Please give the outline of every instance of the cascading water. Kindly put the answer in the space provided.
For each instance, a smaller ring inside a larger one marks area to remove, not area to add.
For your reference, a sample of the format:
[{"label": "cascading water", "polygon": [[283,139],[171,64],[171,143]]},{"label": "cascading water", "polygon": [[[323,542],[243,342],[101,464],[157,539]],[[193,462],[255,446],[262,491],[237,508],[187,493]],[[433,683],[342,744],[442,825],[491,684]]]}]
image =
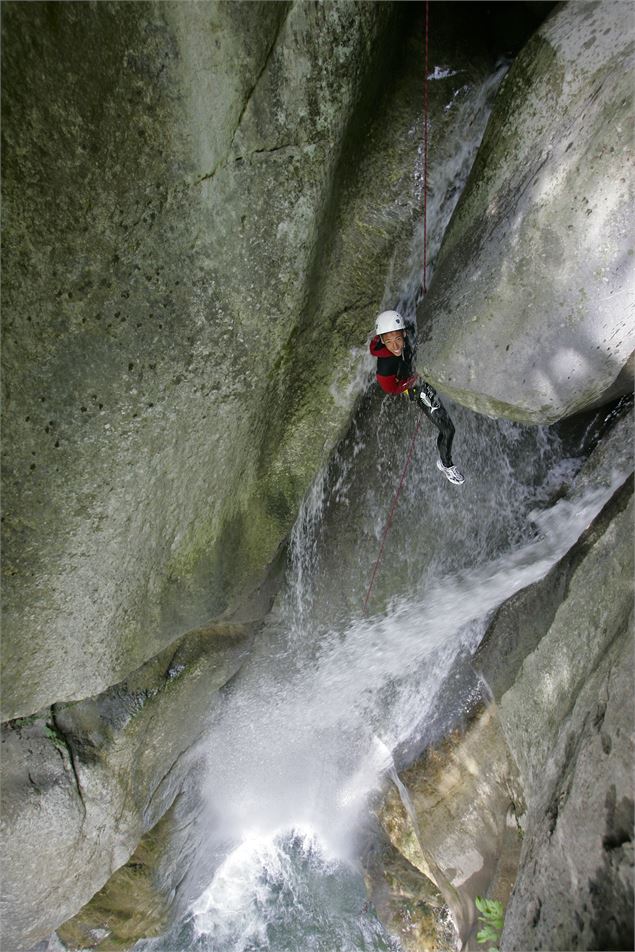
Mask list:
[{"label": "cascading water", "polygon": [[[395,752],[421,746],[458,714],[442,696],[453,665],[476,648],[493,610],[515,592],[543,576],[570,547],[619,483],[622,474],[609,475],[602,489],[587,489],[548,505],[579,468],[579,461],[565,457],[558,435],[548,430],[492,421],[450,406],[456,427],[455,458],[467,475],[464,487],[450,486],[436,470],[436,434],[426,425],[419,440],[371,602],[369,618],[362,614],[362,605],[388,507],[416,421],[414,408],[370,389],[362,396],[348,435],[309,491],[293,532],[287,580],[241,672],[226,689],[215,727],[204,743],[208,764],[204,785],[206,806],[199,847],[200,865],[214,868],[213,879],[184,919],[162,938],[138,942],[135,949],[212,952],[399,949],[369,908],[355,855],[367,818],[368,800],[392,769]],[[430,188],[435,215],[431,244],[434,253],[482,133],[491,96],[501,76],[500,71],[483,89],[468,94],[461,108],[470,115],[473,141],[457,150],[457,162],[433,176]],[[421,283],[420,260],[398,300],[405,310],[412,309]]]}]

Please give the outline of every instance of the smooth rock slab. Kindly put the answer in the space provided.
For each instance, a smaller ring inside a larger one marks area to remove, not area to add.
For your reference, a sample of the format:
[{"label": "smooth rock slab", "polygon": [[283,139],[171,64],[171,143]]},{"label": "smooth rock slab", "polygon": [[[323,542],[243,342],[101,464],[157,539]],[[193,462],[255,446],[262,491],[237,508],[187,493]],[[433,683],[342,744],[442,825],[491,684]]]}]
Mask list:
[{"label": "smooth rock slab", "polygon": [[632,389],[632,355],[635,348],[634,283],[635,226],[632,181],[633,115],[632,78],[635,61],[635,31],[630,4],[610,1],[572,3],[559,8],[536,33],[514,63],[501,88],[479,154],[440,251],[430,293],[420,309],[419,324],[426,345],[419,349],[424,372],[443,391],[475,410],[520,421],[550,423]]},{"label": "smooth rock slab", "polygon": [[[364,90],[377,88],[395,13],[391,4],[152,3],[104,4],[5,4],[2,17],[3,177],[3,720],[31,714],[51,704],[91,696],[118,682],[177,637],[231,610],[258,586],[293,522],[296,508],[329,442],[347,418],[352,396],[338,405],[328,394],[337,372],[306,390],[300,403],[306,453],[278,455],[292,416],[288,391],[303,375],[310,379],[315,352],[288,344],[300,324],[321,319],[330,331],[333,315],[322,310],[311,276],[316,245],[326,240],[321,227],[337,176],[341,145]],[[408,169],[412,169],[417,143],[408,142]],[[338,352],[348,355],[350,343],[338,342]],[[373,269],[379,297],[383,277]],[[308,295],[315,309],[304,313]]]},{"label": "smooth rock slab", "polygon": [[580,693],[546,765],[540,787],[534,787],[517,881],[507,911],[501,945],[503,952],[548,949],[558,950],[589,949],[631,950],[634,946],[633,915],[633,761],[633,725],[635,717],[632,692],[635,669],[633,662],[633,623],[632,614],[621,637],[615,641]]}]

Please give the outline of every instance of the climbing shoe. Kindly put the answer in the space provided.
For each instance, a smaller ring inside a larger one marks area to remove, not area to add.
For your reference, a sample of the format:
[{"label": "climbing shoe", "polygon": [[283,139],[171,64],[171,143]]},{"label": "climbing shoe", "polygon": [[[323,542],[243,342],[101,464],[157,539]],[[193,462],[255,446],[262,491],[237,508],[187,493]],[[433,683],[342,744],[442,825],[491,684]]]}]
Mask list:
[{"label": "climbing shoe", "polygon": [[457,467],[453,465],[449,467],[444,466],[440,458],[437,461],[437,467],[446,477],[450,482],[459,485],[464,482],[464,477]]}]

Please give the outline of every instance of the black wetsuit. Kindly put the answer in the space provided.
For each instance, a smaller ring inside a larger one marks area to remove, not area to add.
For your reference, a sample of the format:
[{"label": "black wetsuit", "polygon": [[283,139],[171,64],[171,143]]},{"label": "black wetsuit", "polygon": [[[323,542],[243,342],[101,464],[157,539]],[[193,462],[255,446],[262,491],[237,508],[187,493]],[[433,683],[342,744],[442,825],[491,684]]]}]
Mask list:
[{"label": "black wetsuit", "polygon": [[429,384],[422,381],[417,387],[411,398],[415,400],[430,422],[432,422],[439,431],[437,443],[440,459],[446,468],[453,466],[451,452],[455,429],[451,419],[434,388]]}]

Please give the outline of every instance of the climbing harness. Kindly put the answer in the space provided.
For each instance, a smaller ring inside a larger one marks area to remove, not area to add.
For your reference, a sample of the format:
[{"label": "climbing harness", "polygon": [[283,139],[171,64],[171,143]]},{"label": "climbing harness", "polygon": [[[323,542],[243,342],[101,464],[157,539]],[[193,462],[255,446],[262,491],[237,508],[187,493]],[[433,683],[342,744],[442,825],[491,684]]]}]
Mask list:
[{"label": "climbing harness", "polygon": [[[423,294],[427,294],[427,202],[428,180],[428,124],[429,120],[428,85],[429,0],[425,0],[425,54],[424,77],[424,144],[423,167]],[[410,445],[405,464],[402,471],[398,487],[394,495],[388,518],[384,530],[379,551],[374,567],[364,603],[364,613],[366,613],[369,600],[380,565],[387,536],[390,529],[414,450],[415,442],[422,424],[421,417],[417,423]]]}]

